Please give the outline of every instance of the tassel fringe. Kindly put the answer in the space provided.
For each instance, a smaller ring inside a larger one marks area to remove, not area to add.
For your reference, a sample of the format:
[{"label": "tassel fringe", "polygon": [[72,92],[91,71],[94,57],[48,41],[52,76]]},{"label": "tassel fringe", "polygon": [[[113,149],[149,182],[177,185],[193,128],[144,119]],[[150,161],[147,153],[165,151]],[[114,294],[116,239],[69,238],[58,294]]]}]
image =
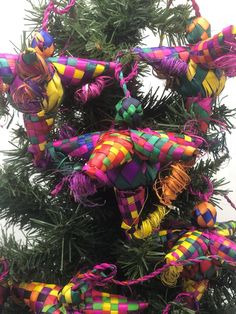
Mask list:
[{"label": "tassel fringe", "polygon": [[157,211],[156,209],[153,213],[149,214],[148,218],[143,221],[142,222],[140,228],[133,233],[134,237],[140,239],[144,239],[152,234],[154,230],[158,228],[159,227],[161,222],[166,215],[167,215],[169,211],[167,211],[166,207],[162,206],[158,206]]}]

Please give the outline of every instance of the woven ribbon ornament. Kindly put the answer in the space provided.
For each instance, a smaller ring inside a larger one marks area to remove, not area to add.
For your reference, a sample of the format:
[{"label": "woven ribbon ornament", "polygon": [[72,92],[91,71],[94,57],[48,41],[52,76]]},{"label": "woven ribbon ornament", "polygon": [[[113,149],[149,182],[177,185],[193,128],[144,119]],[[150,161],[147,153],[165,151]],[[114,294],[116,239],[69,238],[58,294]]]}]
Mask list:
[{"label": "woven ribbon ornament", "polygon": [[[147,186],[153,184],[161,167],[171,162],[180,161],[194,161],[202,142],[200,138],[192,138],[183,134],[177,134],[170,132],[154,131],[149,129],[141,130],[130,130],[110,130],[106,132],[85,134],[81,136],[59,141],[48,143],[46,147],[47,153],[51,158],[53,162],[58,164],[63,170],[63,161],[68,156],[84,162],[79,171],[75,171],[67,176],[64,181],[68,181],[72,192],[76,197],[76,199],[82,199],[78,195],[80,191],[79,177],[85,176],[99,186],[104,185],[115,187],[118,205],[123,219],[122,227],[132,233],[137,229],[140,215],[145,203],[145,191]],[[86,196],[88,191],[96,193],[89,182],[86,188]],[[60,183],[55,189],[53,194],[57,194],[62,186]],[[75,175],[77,179],[75,184],[71,184]],[[161,206],[160,217],[165,216]],[[155,213],[152,220],[157,221]]]},{"label": "woven ribbon ornament", "polygon": [[78,273],[68,284],[63,287],[54,284],[50,284],[35,282],[28,283],[12,284],[10,289],[7,290],[14,298],[22,300],[30,309],[32,313],[39,314],[45,313],[52,314],[63,314],[67,313],[74,314],[116,314],[140,313],[149,306],[146,302],[138,301],[133,301],[123,296],[102,292],[93,288],[97,286],[103,286],[109,283],[116,274],[116,269],[115,265],[101,264],[95,266],[92,270],[85,273]]},{"label": "woven ribbon ornament", "polygon": [[[157,231],[157,233],[162,243],[166,245],[170,250],[165,256],[165,260],[167,264],[180,262],[198,258],[203,258],[203,261],[199,264],[191,264],[184,266],[171,266],[161,274],[161,279],[166,285],[175,286],[180,275],[183,281],[183,290],[192,294],[196,302],[199,302],[205,291],[208,285],[208,281],[217,275],[217,270],[221,267],[232,267],[236,261],[236,243],[229,239],[234,236],[236,231],[236,221],[228,221],[230,222],[216,223],[213,229],[197,229],[193,227],[186,229],[184,227],[180,229],[174,227],[170,229]],[[214,256],[216,258],[211,260],[210,256]]]},{"label": "woven ribbon ornament", "polygon": [[227,27],[220,33],[210,37],[210,27],[208,22],[200,17],[198,17],[190,22],[188,28],[188,35],[190,35],[196,25],[199,26],[197,32],[190,41],[193,44],[188,46],[164,47],[165,46],[150,48],[134,48],[132,51],[138,61],[142,61],[151,65],[159,78],[164,78],[171,82],[171,86],[186,98],[186,106],[188,110],[194,112],[196,119],[199,120],[199,127],[202,132],[206,132],[208,127],[211,113],[211,107],[214,100],[222,91],[225,85],[227,76],[230,77],[235,76],[236,72],[235,62],[236,58],[235,49],[235,42],[236,26],[231,26]]}]

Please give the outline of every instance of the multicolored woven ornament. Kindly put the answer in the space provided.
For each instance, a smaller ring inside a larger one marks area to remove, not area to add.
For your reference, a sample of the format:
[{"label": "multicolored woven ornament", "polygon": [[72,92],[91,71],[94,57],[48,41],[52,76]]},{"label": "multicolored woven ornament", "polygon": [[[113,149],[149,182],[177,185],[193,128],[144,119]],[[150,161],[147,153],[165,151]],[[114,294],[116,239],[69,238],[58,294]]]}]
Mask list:
[{"label": "multicolored woven ornament", "polygon": [[[64,93],[64,89],[73,86],[80,88],[75,93],[77,99],[82,98],[83,102],[100,94],[105,87],[110,85],[115,80],[119,82],[125,93],[126,99],[129,103],[130,98],[130,94],[125,84],[137,74],[137,64],[127,77],[123,77],[122,66],[118,59],[110,62],[84,59],[64,56],[54,57],[54,40],[47,30],[47,25],[50,14],[53,12],[57,14],[66,14],[75,4],[75,0],[70,0],[68,4],[64,9],[60,9],[54,5],[53,1],[46,7],[41,30],[36,32],[32,40],[31,46],[22,53],[18,55],[10,54],[0,54],[0,92],[8,94],[17,110],[23,113],[24,121],[27,135],[31,144],[29,150],[33,156],[35,165],[41,167],[45,167],[45,161],[43,157],[49,134],[53,126],[57,110],[62,101]],[[130,119],[136,119],[141,112],[140,106],[136,107],[131,106],[128,113],[133,115],[133,118],[127,118],[125,112],[123,116],[127,123]]]},{"label": "multicolored woven ornament", "polygon": [[128,126],[134,126],[138,125],[140,121],[143,114],[143,111],[141,103],[138,100],[131,97],[130,97],[120,100],[116,106],[116,109],[117,113],[115,118],[115,122],[119,124],[122,124]]},{"label": "multicolored woven ornament", "polygon": [[[180,161],[187,162],[189,161],[194,162],[202,142],[199,138],[192,138],[183,134],[167,133],[160,131],[154,131],[149,129],[141,130],[131,130],[110,130],[106,132],[87,134],[69,139],[48,143],[46,147],[48,156],[51,156],[53,162],[58,164],[63,167],[62,159],[68,156],[79,161],[84,160],[84,165],[82,164],[80,169],[64,178],[63,183],[68,180],[71,191],[79,201],[83,195],[77,195],[86,191],[86,197],[90,190],[92,195],[95,192],[92,184],[113,186],[115,189],[119,207],[123,220],[122,226],[132,234],[137,229],[139,221],[139,216],[145,204],[145,194],[146,186],[153,184],[161,167],[171,162]],[[90,179],[91,183],[87,182],[86,187],[81,190],[79,182],[86,182],[83,178],[85,176]],[[61,182],[54,190],[54,194],[58,193],[62,186]],[[74,185],[73,182],[74,175],[77,178]],[[162,213],[160,217],[165,217]]]},{"label": "multicolored woven ornament", "polygon": [[216,208],[210,203],[205,201],[202,201],[194,206],[193,213],[193,220],[199,227],[206,228],[211,228],[215,226],[217,214]]},{"label": "multicolored woven ornament", "polygon": [[[115,62],[107,62],[69,57],[50,57],[45,59],[44,55],[52,52],[52,45],[40,52],[37,45],[35,48],[30,48],[20,55],[0,54],[0,75],[2,82],[8,86],[7,90],[17,110],[23,113],[24,117],[25,128],[31,144],[30,151],[33,155],[35,164],[40,166],[40,161],[42,157],[49,134],[54,123],[57,109],[61,102],[63,97],[63,87],[76,86],[81,86],[97,77],[105,75],[114,78],[116,69],[120,65]],[[2,85],[2,90],[6,91],[6,85]]]},{"label": "multicolored woven ornament", "polygon": [[188,20],[186,30],[186,37],[189,43],[191,44],[195,44],[199,42],[207,39],[211,37],[211,26],[209,22],[204,18],[200,16],[198,17],[193,17]]},{"label": "multicolored woven ornament", "polygon": [[193,212],[192,222],[193,224],[202,228],[212,228],[216,222],[217,214],[216,208],[209,201],[213,194],[214,190],[213,184],[212,183],[208,177],[204,176],[202,176],[203,182],[204,180],[207,185],[207,189],[203,192],[195,190],[194,191],[191,184],[190,187],[190,193],[197,196],[201,201],[197,203],[194,207]]},{"label": "multicolored woven ornament", "polygon": [[32,48],[34,48],[36,53],[40,55],[44,58],[47,58],[52,56],[55,50],[54,44],[54,40],[52,36],[46,31],[45,30],[41,30],[41,31],[35,33],[32,40],[31,45]]},{"label": "multicolored woven ornament", "polygon": [[116,269],[115,265],[107,264],[101,264],[94,267],[94,269],[85,273],[78,273],[68,284],[63,287],[58,286],[54,284],[49,284],[36,282],[15,284],[13,283],[8,291],[16,299],[23,300],[33,313],[38,314],[46,313],[51,314],[117,314],[140,313],[149,306],[146,302],[132,301],[123,296],[102,292],[94,289],[95,286],[104,286],[112,280],[116,273]]},{"label": "multicolored woven ornament", "polygon": [[142,61],[151,65],[156,72],[157,76],[171,81],[170,85],[181,94],[186,100],[188,110],[192,111],[195,115],[200,124],[199,125],[201,131],[206,133],[208,126],[211,113],[211,107],[214,100],[222,91],[225,85],[227,76],[231,77],[236,75],[235,58],[236,60],[235,48],[235,42],[236,26],[229,26],[219,33],[210,38],[210,26],[208,22],[200,16],[191,20],[188,30],[188,37],[193,44],[185,47],[181,46],[173,47],[139,48],[134,48],[132,51],[138,61]]},{"label": "multicolored woven ornament", "polygon": [[[236,243],[229,239],[229,238],[234,236],[236,232],[236,221],[228,221],[230,222],[216,223],[214,227],[210,230],[206,229],[203,231],[192,226],[177,228],[172,228],[165,230],[161,230],[157,232],[161,242],[171,249],[165,257],[166,263],[172,265],[161,274],[162,281],[166,284],[171,286],[175,286],[180,275],[183,281],[183,288],[185,292],[190,292],[194,300],[198,303],[206,290],[209,280],[213,278],[217,275],[217,270],[221,267],[236,267]],[[177,266],[179,262],[201,258],[202,259],[201,263],[186,263],[181,266]]]}]

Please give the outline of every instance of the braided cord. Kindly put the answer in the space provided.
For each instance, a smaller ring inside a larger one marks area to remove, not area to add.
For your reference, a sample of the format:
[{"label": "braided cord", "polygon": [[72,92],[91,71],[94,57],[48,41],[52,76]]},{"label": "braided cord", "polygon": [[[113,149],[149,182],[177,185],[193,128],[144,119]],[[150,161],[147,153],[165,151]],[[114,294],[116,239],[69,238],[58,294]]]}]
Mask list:
[{"label": "braided cord", "polygon": [[51,12],[53,12],[59,15],[62,15],[68,13],[70,10],[75,4],[76,0],[70,0],[68,4],[65,8],[61,9],[57,8],[55,5],[53,0],[50,0],[50,1],[46,9],[45,10],[43,19],[42,24],[42,28],[43,30],[47,30],[47,26],[49,18]]},{"label": "braided cord", "polygon": [[196,16],[199,17],[201,16],[200,10],[198,5],[196,1],[195,0],[191,0],[193,9],[194,9],[195,13]]}]

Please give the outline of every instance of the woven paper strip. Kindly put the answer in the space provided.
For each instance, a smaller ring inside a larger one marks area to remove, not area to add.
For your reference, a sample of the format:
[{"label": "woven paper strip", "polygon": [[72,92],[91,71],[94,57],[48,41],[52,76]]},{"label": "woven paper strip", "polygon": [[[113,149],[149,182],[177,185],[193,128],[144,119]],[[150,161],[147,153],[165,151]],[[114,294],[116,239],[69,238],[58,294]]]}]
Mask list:
[{"label": "woven paper strip", "polygon": [[116,190],[116,194],[118,206],[123,220],[121,227],[126,230],[130,231],[131,233],[135,231],[139,222],[139,218],[140,212],[142,209],[144,205],[145,197],[145,189],[142,187],[140,187],[134,191],[122,191]]}]

